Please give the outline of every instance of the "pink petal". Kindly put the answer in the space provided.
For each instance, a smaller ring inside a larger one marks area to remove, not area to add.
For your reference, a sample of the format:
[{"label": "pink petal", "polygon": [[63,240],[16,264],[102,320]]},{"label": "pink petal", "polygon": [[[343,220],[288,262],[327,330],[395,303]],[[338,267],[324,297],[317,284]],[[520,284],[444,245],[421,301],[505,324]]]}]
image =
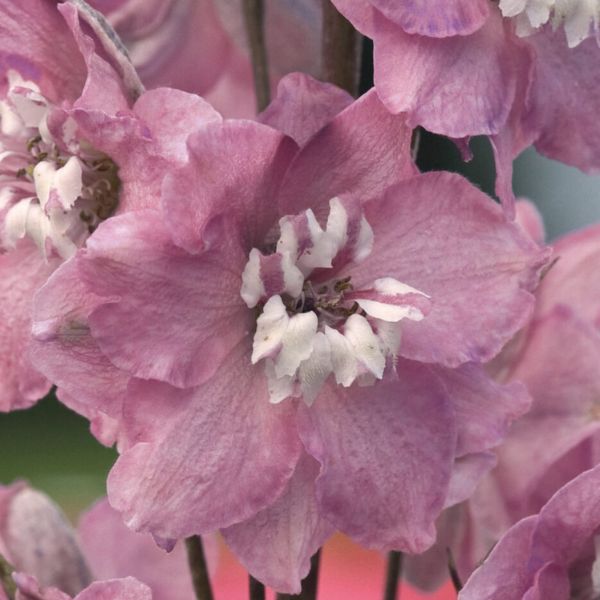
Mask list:
[{"label": "pink petal", "polygon": [[197,388],[181,390],[155,382],[136,381],[130,387],[129,401],[125,410],[130,439],[140,441],[118,459],[109,477],[108,487],[111,504],[124,515],[126,523],[133,529],[147,531],[164,538],[174,538],[215,530],[249,518],[275,501],[284,490],[300,455],[300,445],[295,429],[291,402],[274,406],[269,403],[264,368],[250,365],[250,346],[242,343],[229,357],[211,379]]},{"label": "pink petal", "polygon": [[121,579],[117,579],[109,581],[95,582],[74,598],[74,600],[153,600],[152,591],[145,585],[131,577]]},{"label": "pink petal", "polygon": [[382,199],[368,203],[365,208],[365,216],[373,228],[375,240],[373,251],[363,262],[348,269],[355,289],[368,286],[377,277],[393,277],[429,295],[432,303],[431,311],[421,322],[403,324],[400,354],[408,358],[453,367],[465,362],[490,360],[526,322],[533,305],[533,297],[530,292],[537,283],[539,270],[546,261],[547,252],[538,248],[516,225],[505,219],[499,206],[488,197],[459,176],[447,173],[429,173],[412,179],[390,188]]},{"label": "pink petal", "polygon": [[171,231],[175,243],[192,253],[200,252],[203,247],[202,231],[211,218],[226,212],[239,221],[242,227],[246,252],[255,246],[262,244],[269,229],[276,223],[278,216],[276,204],[274,200],[282,178],[292,157],[297,152],[297,146],[290,138],[264,125],[247,121],[226,121],[223,125],[213,126],[209,125],[189,138],[190,161],[186,166],[167,175],[165,179],[162,196],[167,224]]},{"label": "pink petal", "polygon": [[537,243],[542,245],[546,238],[545,228],[542,216],[534,203],[526,199],[519,199],[516,205],[516,221],[529,236]]},{"label": "pink petal", "polygon": [[348,93],[330,84],[318,81],[303,73],[293,73],[284,77],[278,84],[276,96],[269,106],[258,117],[259,121],[281,131],[295,140],[299,146],[305,145],[308,140],[338,114],[352,103],[353,99]]},{"label": "pink petal", "polygon": [[375,11],[369,0],[332,0],[338,11],[342,14],[352,23],[354,27],[364,35],[373,38],[375,29],[373,21]]},{"label": "pink petal", "polygon": [[370,0],[371,5],[392,22],[400,26],[406,33],[438,38],[457,35],[467,35],[473,33],[482,27],[489,15],[489,3],[485,0]]},{"label": "pink petal", "polygon": [[91,292],[106,297],[105,303],[93,310],[88,319],[93,337],[104,354],[119,368],[139,377],[159,379],[180,387],[194,385],[211,376],[220,365],[221,361],[249,331],[251,314],[240,297],[241,277],[246,258],[237,244],[237,233],[224,232],[212,247],[199,255],[191,255],[173,244],[159,212],[140,211],[115,217],[104,222],[88,241],[87,249],[78,259],[80,275]]},{"label": "pink petal", "polygon": [[26,352],[30,336],[32,299],[37,289],[42,286],[58,264],[55,260],[45,263],[37,247],[28,241],[21,241],[15,249],[0,255],[0,382],[0,411],[5,412],[10,410],[27,408],[43,397],[50,390],[50,383],[32,365]]},{"label": "pink petal", "polygon": [[[98,579],[109,579],[129,576],[133,576],[150,587],[153,593],[153,600],[191,600],[195,599],[185,548],[182,543],[177,544],[172,552],[168,553],[160,549],[149,534],[137,534],[127,529],[118,513],[112,509],[106,500],[102,500],[97,503],[81,517],[78,528],[80,543],[91,568]],[[209,537],[204,540],[204,547],[211,572],[214,572],[218,555],[218,550],[215,539]]]},{"label": "pink petal", "polygon": [[382,104],[372,89],[337,115],[306,144],[293,162],[282,186],[282,193],[279,201],[281,213],[293,215],[312,207],[318,214],[327,209],[328,201],[335,196],[350,193],[353,197],[362,201],[379,196],[388,186],[416,173],[410,153],[411,130],[407,127],[404,116],[392,116]]},{"label": "pink petal", "polygon": [[483,26],[470,36],[457,36],[441,39],[411,35],[379,13],[375,11],[375,85],[384,104],[394,113],[409,112],[409,125],[422,125],[428,130],[455,138],[460,138],[471,135],[497,133],[505,123],[514,99],[517,82],[520,47],[511,43],[499,13],[494,10]]},{"label": "pink petal", "polygon": [[321,464],[321,474],[317,480],[317,496],[323,517],[365,546],[384,550],[399,549],[411,552],[422,552],[435,541],[434,522],[442,509],[448,488],[456,440],[452,409],[444,392],[430,372],[417,364],[400,361],[397,379],[379,382],[370,387],[332,388],[322,391],[311,408],[301,407],[299,429],[305,447]]},{"label": "pink petal", "polygon": [[311,557],[334,531],[334,527],[325,521],[320,515],[315,492],[315,479],[319,472],[318,463],[307,455],[303,455],[299,462],[286,490],[272,505],[258,513],[249,520],[232,526],[222,531],[225,540],[236,556],[254,577],[277,591],[295,594],[301,592],[301,580],[309,573]]},{"label": "pink petal", "polygon": [[455,461],[449,486],[448,493],[446,498],[445,507],[449,507],[460,503],[470,498],[481,479],[487,473],[496,465],[496,457],[494,453],[490,452],[482,452],[460,457]]},{"label": "pink petal", "polygon": [[53,587],[42,589],[35,577],[24,573],[13,572],[12,576],[17,588],[17,594],[15,600],[72,600],[70,596]]},{"label": "pink petal", "polygon": [[541,32],[527,39],[537,52],[536,75],[532,85],[531,96],[532,107],[530,117],[539,128],[541,134],[536,142],[536,148],[544,155],[588,171],[597,171],[600,167],[600,123],[597,117],[596,107],[599,101],[598,80],[600,76],[600,50],[593,38],[584,41],[575,48],[568,48],[563,31],[552,32],[548,27]]},{"label": "pink petal", "polygon": [[58,397],[66,404],[95,423],[99,439],[108,446],[115,442],[114,427],[104,431],[102,424],[107,425],[107,419],[120,417],[122,401],[129,377],[113,365],[100,350],[90,333],[87,320],[91,312],[106,299],[88,292],[78,275],[76,258],[63,264],[50,278],[35,297],[33,312],[33,339],[30,345],[31,360],[58,388]]}]

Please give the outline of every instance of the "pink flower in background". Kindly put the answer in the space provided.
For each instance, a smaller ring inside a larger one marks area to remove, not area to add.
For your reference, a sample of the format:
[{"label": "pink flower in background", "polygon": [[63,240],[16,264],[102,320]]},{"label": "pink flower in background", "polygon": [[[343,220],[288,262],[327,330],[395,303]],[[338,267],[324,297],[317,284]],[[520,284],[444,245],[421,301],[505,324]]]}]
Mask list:
[{"label": "pink flower in background", "polygon": [[517,598],[537,598],[547,600],[568,600],[572,598],[595,598],[600,590],[598,544],[600,525],[600,500],[598,493],[600,482],[600,466],[583,473],[556,492],[542,508],[538,515],[528,517],[520,521],[506,533],[480,568],[474,572],[459,595],[459,600],[513,600]]},{"label": "pink flower in background", "polygon": [[[139,595],[131,597],[158,600],[191,600],[195,599],[184,546],[178,544],[169,555],[158,548],[149,534],[136,534],[125,527],[118,514],[110,508],[106,500],[100,501],[82,516],[77,533],[73,530],[60,510],[48,497],[22,483],[0,488],[0,553],[15,570],[15,579],[25,599],[31,597],[52,600],[66,598],[94,598],[95,590],[108,590],[103,598],[124,599],[120,594],[126,590]],[[204,539],[209,568],[213,571],[217,560],[217,547],[215,538]],[[38,593],[38,585],[48,589]]]},{"label": "pink flower in background", "polygon": [[[541,153],[588,171],[600,169],[598,143],[600,132],[595,110],[600,98],[600,49],[591,34],[598,21],[596,2],[565,1],[551,12],[554,2],[500,2],[500,6],[488,0],[445,0],[422,2],[375,0],[334,0],[334,4],[360,31],[374,40],[375,85],[384,104],[394,113],[407,111],[410,125],[422,125],[428,130],[455,138],[484,134],[491,136],[497,163],[497,192],[512,214],[512,160],[532,142]],[[555,31],[546,22],[552,16],[555,25],[561,22],[564,26]]]},{"label": "pink flower in background", "polygon": [[79,13],[74,3],[57,4],[43,0],[28,0],[22,3],[0,2],[2,17],[0,51],[0,252],[0,353],[0,411],[29,407],[49,390],[51,384],[31,367],[26,351],[30,330],[31,297],[59,264],[73,256],[100,222],[111,215],[155,204],[166,163],[185,159],[184,137],[207,121],[220,121],[220,116],[199,98],[176,90],[158,89],[144,94],[135,73],[113,42],[108,32],[86,12]]},{"label": "pink flower in background", "polygon": [[[339,90],[295,74],[279,87],[288,101],[275,101],[261,119],[289,133],[297,141],[266,125],[241,120],[208,125],[188,139],[189,163],[165,177],[161,208],[120,215],[101,225],[76,258],[60,268],[36,297],[35,364],[59,385],[59,393],[78,398],[83,414],[94,415],[96,435],[108,442],[118,437],[121,456],[109,478],[109,497],[131,527],[167,539],[218,529],[252,574],[276,589],[295,592],[309,568],[309,558],[336,528],[368,547],[421,552],[435,540],[434,520],[443,508],[465,499],[494,460],[488,448],[500,442],[508,423],[525,410],[529,401],[520,386],[499,386],[488,379],[476,363],[490,359],[527,320],[538,273],[547,258],[490,199],[460,177],[446,173],[417,175],[409,156],[410,131],[402,118],[389,115],[372,91],[353,103]],[[103,365],[82,384],[81,373]],[[111,394],[115,380],[123,383],[123,393]],[[326,98],[340,111],[322,110]]]}]

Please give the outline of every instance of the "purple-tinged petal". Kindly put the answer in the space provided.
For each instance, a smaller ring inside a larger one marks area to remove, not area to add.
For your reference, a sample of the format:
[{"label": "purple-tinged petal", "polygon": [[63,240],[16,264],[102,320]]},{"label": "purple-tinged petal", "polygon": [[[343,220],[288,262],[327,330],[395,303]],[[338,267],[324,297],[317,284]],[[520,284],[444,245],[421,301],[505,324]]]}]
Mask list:
[{"label": "purple-tinged petal", "polygon": [[[180,543],[169,553],[160,549],[149,534],[137,534],[128,529],[123,523],[119,514],[111,508],[106,499],[97,503],[81,517],[78,527],[79,540],[89,564],[96,578],[102,580],[129,576],[133,576],[150,587],[153,593],[153,600],[191,600],[195,597],[184,545]],[[209,571],[214,572],[218,558],[218,548],[215,537],[208,537],[203,540]]]},{"label": "purple-tinged petal", "polygon": [[[600,338],[590,326],[577,320],[567,309],[559,308],[543,320],[534,324],[530,332],[528,342],[511,377],[526,384],[534,400],[532,407],[528,414],[515,423],[507,440],[499,450],[499,464],[495,473],[509,505],[516,510],[527,510],[540,480],[551,470],[560,459],[586,439],[600,431],[599,407],[600,389],[600,374],[597,367],[600,360]],[[554,490],[566,482],[556,480]]]},{"label": "purple-tinged petal", "polygon": [[600,100],[598,81],[600,74],[600,49],[594,39],[590,38],[574,48],[568,48],[562,31],[553,32],[547,26],[543,31],[526,39],[536,50],[537,57],[535,78],[532,84],[531,97],[532,108],[528,117],[538,126],[540,133],[535,145],[542,154],[586,171],[597,172],[600,168],[600,121],[597,117],[597,107]]},{"label": "purple-tinged petal", "polygon": [[75,258],[63,264],[36,294],[33,305],[33,338],[29,350],[32,363],[58,387],[58,396],[62,402],[91,421],[95,433],[102,443],[110,445],[115,441],[115,427],[110,425],[111,418],[120,418],[122,401],[129,377],[113,365],[102,353],[90,333],[87,320],[91,312],[106,299],[88,292],[78,275]]},{"label": "purple-tinged petal", "polygon": [[303,455],[299,462],[286,490],[272,505],[256,514],[250,519],[221,531],[225,540],[236,556],[254,577],[277,591],[295,594],[301,591],[301,580],[309,573],[311,557],[334,531],[334,527],[320,515],[315,492],[315,480],[319,472],[318,463],[307,455]]},{"label": "purple-tinged petal", "polygon": [[408,112],[410,126],[422,125],[428,130],[455,138],[460,138],[471,135],[497,133],[506,122],[513,102],[517,83],[520,47],[506,30],[499,13],[494,10],[483,27],[470,36],[457,36],[441,39],[410,35],[379,13],[375,11],[375,85],[384,104],[394,113]]},{"label": "purple-tinged petal", "polygon": [[[250,344],[243,343],[231,353],[211,379],[197,388],[182,390],[157,382],[134,381],[130,387],[125,413],[130,439],[139,442],[121,456],[109,476],[108,487],[111,504],[123,514],[128,525],[134,529],[148,531],[162,538],[177,538],[222,528],[251,517],[274,502],[284,490],[302,451],[295,427],[292,403],[270,404],[263,368],[250,365]],[[151,416],[146,408],[151,405],[153,409]]]},{"label": "purple-tinged petal", "polygon": [[297,151],[297,146],[289,137],[265,125],[248,121],[227,121],[220,125],[208,125],[201,131],[190,136],[188,143],[190,159],[187,165],[168,174],[165,179],[162,194],[166,224],[170,228],[175,243],[192,253],[200,252],[204,245],[202,234],[206,225],[213,217],[226,213],[238,221],[243,233],[246,253],[253,247],[262,245],[269,230],[277,222],[278,214],[275,200],[280,183],[292,157]]},{"label": "purple-tinged petal", "polygon": [[12,576],[17,588],[17,592],[15,600],[72,600],[70,596],[57,589],[52,587],[48,588],[41,588],[35,577],[28,574],[13,572]]},{"label": "purple-tinged petal", "polygon": [[536,573],[532,587],[526,593],[523,597],[523,600],[567,600],[571,598],[569,578],[568,574],[564,568],[554,564],[549,563]]},{"label": "purple-tinged petal", "polygon": [[370,0],[370,4],[392,22],[401,27],[406,33],[438,38],[442,38],[457,35],[467,35],[473,33],[483,26],[489,15],[489,2],[485,0]]},{"label": "purple-tinged petal", "polygon": [[[317,480],[317,497],[324,518],[365,546],[384,550],[395,549],[421,553],[435,541],[434,522],[443,507],[449,484],[456,441],[454,415],[447,396],[430,371],[415,363],[400,360],[397,379],[379,382],[372,387],[326,388],[319,395],[311,408],[300,407],[299,429],[305,447],[321,464],[321,473]],[[356,495],[359,489],[370,491],[365,495]]]},{"label": "purple-tinged petal", "polygon": [[152,592],[147,586],[131,577],[121,579],[117,579],[109,581],[101,581],[92,583],[89,587],[75,597],[73,600],[154,600]]},{"label": "purple-tinged petal", "polygon": [[505,438],[512,422],[527,412],[531,404],[531,398],[522,384],[515,382],[505,385],[495,382],[480,365],[466,364],[454,369],[436,368],[434,372],[443,382],[455,408],[458,435],[456,455],[460,457],[472,453],[477,453],[499,445]]},{"label": "purple-tinged petal", "polygon": [[50,383],[32,365],[26,352],[30,336],[32,303],[35,292],[47,279],[57,265],[57,261],[53,259],[48,263],[43,262],[37,247],[28,241],[21,241],[15,249],[0,255],[0,346],[2,350],[0,357],[0,411],[5,412],[10,410],[27,408],[43,397],[50,390]]},{"label": "purple-tinged petal", "polygon": [[180,387],[195,385],[209,377],[219,368],[221,361],[249,331],[251,314],[240,297],[241,276],[246,258],[238,245],[236,232],[221,230],[210,248],[198,255],[191,255],[173,244],[159,211],[140,211],[118,216],[104,222],[87,242],[87,249],[77,257],[79,272],[90,292],[106,297],[106,303],[94,309],[88,319],[93,337],[106,356],[118,367],[137,377],[158,379]]},{"label": "purple-tinged petal", "polygon": [[547,260],[547,251],[540,248],[513,223],[506,220],[500,207],[484,194],[459,176],[447,173],[428,173],[389,188],[384,197],[365,205],[365,215],[374,232],[375,241],[372,253],[360,264],[348,268],[355,289],[368,286],[377,277],[392,277],[417,289],[431,297],[432,306],[428,316],[418,323],[403,323],[400,354],[410,359],[438,363],[451,367],[467,362],[487,361],[497,354],[505,343],[527,322],[533,303],[532,289],[536,286],[540,270]]},{"label": "purple-tinged petal", "polygon": [[530,579],[530,574],[527,567],[531,544],[531,539],[538,520],[538,516],[531,516],[521,521],[513,527],[509,531],[494,548],[481,567],[471,576],[458,596],[459,600],[515,600],[522,597],[529,587]]},{"label": "purple-tinged petal", "polygon": [[279,205],[282,214],[296,214],[310,207],[319,215],[326,211],[330,198],[348,193],[358,200],[363,201],[376,197],[392,184],[415,174],[416,170],[412,162],[410,151],[411,130],[406,124],[404,115],[392,116],[377,97],[375,90],[371,90],[337,115],[306,144],[292,163],[283,184]]},{"label": "purple-tinged petal", "polygon": [[593,225],[577,232],[570,233],[557,241],[554,246],[554,254],[558,259],[547,272],[538,291],[538,302],[536,308],[536,314],[542,317],[548,314],[558,304],[563,304],[570,307],[576,311],[578,315],[596,327],[600,328],[600,278],[598,274],[597,266],[600,262],[600,225]]},{"label": "purple-tinged petal", "polygon": [[446,508],[457,504],[466,500],[471,497],[477,485],[484,475],[490,471],[496,464],[496,455],[492,452],[483,452],[466,455],[457,459],[454,464],[445,503]]},{"label": "purple-tinged petal", "polygon": [[35,81],[40,87],[46,97],[54,102],[66,99],[74,101],[80,94],[86,80],[86,67],[71,34],[56,7],[56,3],[43,0],[25,0],[18,2],[3,0],[1,4],[2,20],[0,24],[0,36],[2,40],[2,49],[0,53],[0,73],[4,76],[8,70],[16,70],[26,79]]},{"label": "purple-tinged petal", "polygon": [[375,30],[373,20],[374,10],[369,0],[332,0],[338,11],[342,14],[353,24],[356,29],[364,35],[373,38]]},{"label": "purple-tinged petal", "polygon": [[68,593],[77,594],[91,579],[85,560],[78,547],[74,531],[59,508],[45,495],[20,483],[0,490],[0,545],[4,555],[17,571],[24,571],[34,576],[45,586],[55,586]]},{"label": "purple-tinged petal", "polygon": [[303,146],[312,136],[352,103],[353,99],[347,92],[333,85],[321,82],[303,73],[292,73],[283,78],[278,84],[276,97],[265,110],[258,117],[259,122],[266,124],[280,131],[293,138],[299,146]]}]

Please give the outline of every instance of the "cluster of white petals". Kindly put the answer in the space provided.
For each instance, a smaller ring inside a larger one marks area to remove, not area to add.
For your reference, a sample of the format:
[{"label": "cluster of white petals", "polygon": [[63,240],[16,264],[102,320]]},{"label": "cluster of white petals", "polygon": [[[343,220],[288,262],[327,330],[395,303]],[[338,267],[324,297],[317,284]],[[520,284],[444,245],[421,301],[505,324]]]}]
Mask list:
[{"label": "cluster of white petals", "polygon": [[[261,308],[253,341],[252,364],[264,360],[271,402],[276,403],[291,396],[300,396],[310,405],[329,376],[333,375],[337,384],[347,387],[356,382],[365,386],[383,377],[388,356],[394,361],[400,345],[399,322],[404,319],[420,321],[425,315],[421,307],[427,303],[428,295],[391,277],[377,278],[368,289],[354,291],[350,276],[343,277],[337,269],[329,280],[323,270],[333,268],[335,259],[345,254],[346,259],[355,264],[368,256],[373,246],[373,231],[362,214],[352,214],[339,198],[330,200],[330,211],[324,230],[310,209],[296,217],[285,217],[280,220],[280,234],[275,253],[265,256],[256,248],[251,251],[243,276],[241,295],[249,308]],[[318,270],[318,279],[312,282],[309,275]]]},{"label": "cluster of white petals", "polygon": [[27,237],[34,241],[46,259],[54,254],[66,259],[73,255],[101,220],[111,213],[116,205],[118,186],[115,165],[106,157],[90,148],[82,148],[72,137],[69,123],[62,127],[66,137],[59,145],[48,128],[48,117],[53,105],[42,95],[36,83],[25,80],[13,70],[8,72],[8,91],[5,99],[0,101],[0,147],[0,240],[2,247],[9,249],[15,246],[20,239]]},{"label": "cluster of white petals", "polygon": [[514,17],[516,21],[517,33],[523,37],[534,32],[543,25],[551,21],[554,29],[562,25],[565,31],[569,47],[575,47],[593,34],[598,35],[598,27],[600,20],[600,0],[500,0],[500,9],[505,17]]}]

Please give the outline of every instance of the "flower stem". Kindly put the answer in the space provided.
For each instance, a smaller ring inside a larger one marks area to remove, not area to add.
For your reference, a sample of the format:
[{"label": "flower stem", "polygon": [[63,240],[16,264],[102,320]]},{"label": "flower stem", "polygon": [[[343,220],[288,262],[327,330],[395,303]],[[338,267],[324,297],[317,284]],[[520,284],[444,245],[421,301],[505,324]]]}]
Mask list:
[{"label": "flower stem", "polygon": [[463,588],[463,584],[457,569],[453,554],[450,548],[447,548],[448,563],[448,567],[451,579],[456,592],[460,592]]},{"label": "flower stem", "polygon": [[384,596],[384,600],[396,600],[398,597],[398,584],[400,577],[402,566],[402,553],[397,551],[391,551],[388,555],[387,569]]},{"label": "flower stem", "polygon": [[265,600],[265,589],[263,584],[255,579],[249,574],[249,600]]},{"label": "flower stem", "polygon": [[322,34],[322,78],[344,89],[354,96],[357,92],[358,79],[359,47],[359,35],[353,27],[337,10],[330,0],[322,0],[323,27]]},{"label": "flower stem", "polygon": [[203,547],[202,541],[200,536],[191,536],[185,540],[189,565],[192,577],[193,586],[197,600],[212,600],[214,599],[209,578]]},{"label": "flower stem", "polygon": [[258,112],[264,110],[270,101],[270,87],[267,56],[264,31],[264,0],[242,0],[243,12],[252,64],[256,99]]},{"label": "flower stem", "polygon": [[9,563],[1,554],[0,557],[0,591],[4,591],[9,600],[14,600],[16,593],[16,586],[12,578],[13,567]]},{"label": "flower stem", "polygon": [[281,594],[277,594],[276,600],[316,600],[317,596],[321,549],[311,558],[311,568],[309,573],[306,578],[302,581],[302,590],[299,595]]}]

